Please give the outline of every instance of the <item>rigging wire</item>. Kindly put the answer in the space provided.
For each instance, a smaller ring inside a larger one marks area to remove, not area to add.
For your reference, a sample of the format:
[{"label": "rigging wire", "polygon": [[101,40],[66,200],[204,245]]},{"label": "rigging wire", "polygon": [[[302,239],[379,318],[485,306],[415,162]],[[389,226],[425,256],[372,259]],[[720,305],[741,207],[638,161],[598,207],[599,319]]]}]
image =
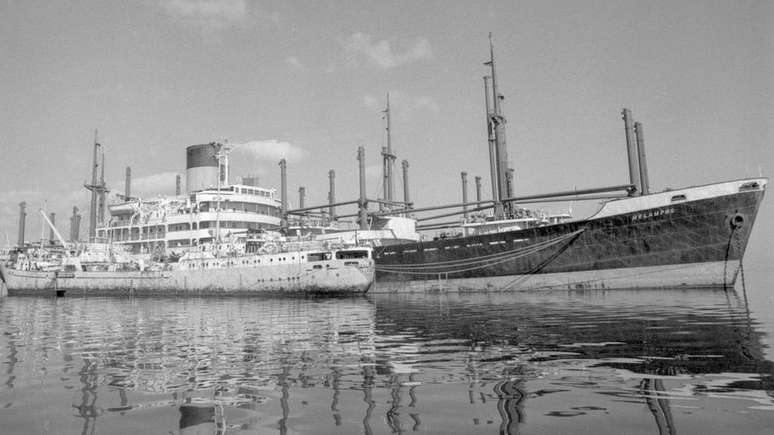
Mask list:
[{"label": "rigging wire", "polygon": [[[573,239],[585,231],[585,228],[563,236],[558,237],[554,239],[537,243],[528,247],[514,249],[503,253],[498,253],[476,258],[475,260],[455,260],[442,262],[428,263],[421,265],[390,265],[376,266],[376,271],[415,275],[427,275],[441,273],[460,273],[483,268],[495,266],[509,261],[536,253],[565,241]],[[540,268],[546,265],[541,263]]]}]

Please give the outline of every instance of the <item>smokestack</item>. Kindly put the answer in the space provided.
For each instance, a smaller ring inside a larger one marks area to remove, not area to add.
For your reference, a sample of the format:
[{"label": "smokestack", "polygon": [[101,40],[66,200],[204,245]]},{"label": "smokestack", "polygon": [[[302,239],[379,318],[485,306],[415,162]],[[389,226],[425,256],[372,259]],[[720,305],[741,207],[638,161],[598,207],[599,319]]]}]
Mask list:
[{"label": "smokestack", "polygon": [[56,223],[55,222],[55,218],[56,214],[52,211],[49,215],[49,219],[51,222],[52,228],[50,228],[49,241],[51,245],[55,244],[55,237],[54,228]]},{"label": "smokestack", "polygon": [[482,178],[480,176],[476,176],[475,178],[476,194],[476,201],[477,203],[481,203],[482,199],[482,187],[481,182]]},{"label": "smokestack", "polygon": [[409,194],[409,186],[408,173],[409,163],[407,160],[403,160],[402,163],[403,180],[404,198],[405,208],[411,208],[411,204]]},{"label": "smokestack", "polygon": [[359,200],[358,204],[359,212],[359,224],[361,230],[368,230],[367,214],[366,191],[365,158],[364,147],[359,145],[357,157],[359,164]]},{"label": "smokestack", "polygon": [[330,218],[333,222],[336,218],[335,213],[335,207],[332,205],[335,204],[335,172],[332,168],[329,171],[329,192],[328,197],[330,206],[329,211]]},{"label": "smokestack", "polygon": [[20,248],[24,246],[25,236],[26,211],[26,202],[19,203],[20,210],[19,227],[18,240],[17,244]]},{"label": "smokestack", "polygon": [[83,215],[79,214],[76,217],[75,224],[74,237],[73,241],[80,241],[79,231],[80,229],[80,225],[82,220],[82,216]]},{"label": "smokestack", "polygon": [[634,126],[634,130],[636,138],[638,153],[638,161],[639,165],[642,194],[645,195],[649,194],[649,182],[644,140],[644,128],[640,122],[635,122]]},{"label": "smokestack", "polygon": [[468,200],[467,183],[467,172],[463,171],[461,173],[462,193],[462,197],[463,207],[463,211],[464,211],[463,215],[464,219],[468,220],[468,208],[467,204]]},{"label": "smokestack", "polygon": [[70,241],[78,241],[79,235],[80,215],[78,215],[78,207],[74,206],[72,211],[72,215],[70,219]]},{"label": "smokestack", "polygon": [[180,196],[181,194],[181,176],[182,175],[178,174],[176,176],[176,187],[175,191],[176,196]]},{"label": "smokestack", "polygon": [[304,208],[305,206],[305,187],[299,187],[299,208]]},{"label": "smokestack", "polygon": [[279,163],[281,170],[281,205],[282,219],[286,219],[287,211],[287,164],[285,159],[281,159]]},{"label": "smokestack", "polygon": [[637,143],[632,130],[632,121],[630,109],[624,108],[622,111],[623,118],[625,125],[625,129],[629,169],[630,183],[635,186],[635,191],[630,193],[630,196],[639,196],[643,190],[640,181],[640,175],[638,161]]},{"label": "smokestack", "polygon": [[499,200],[498,187],[497,151],[492,120],[493,112],[491,101],[491,94],[489,82],[492,78],[488,76],[484,76],[485,106],[487,125],[489,155],[491,184],[492,188],[492,200]]},{"label": "smokestack", "polygon": [[126,167],[125,172],[125,198],[128,200],[131,196],[131,167]]}]

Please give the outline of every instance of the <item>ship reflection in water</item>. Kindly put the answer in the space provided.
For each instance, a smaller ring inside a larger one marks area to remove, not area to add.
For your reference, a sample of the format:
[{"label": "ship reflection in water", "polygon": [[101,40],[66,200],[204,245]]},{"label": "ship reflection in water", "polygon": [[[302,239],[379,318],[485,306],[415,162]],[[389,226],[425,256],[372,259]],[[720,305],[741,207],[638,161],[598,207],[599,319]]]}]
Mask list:
[{"label": "ship reflection in water", "polygon": [[291,433],[329,434],[350,433],[646,433],[767,433],[774,418],[774,365],[764,357],[763,335],[738,295],[716,291],[667,290],[497,294],[380,295],[351,299],[200,299],[6,298],[0,301],[0,417],[4,433],[172,433],[176,434]]}]

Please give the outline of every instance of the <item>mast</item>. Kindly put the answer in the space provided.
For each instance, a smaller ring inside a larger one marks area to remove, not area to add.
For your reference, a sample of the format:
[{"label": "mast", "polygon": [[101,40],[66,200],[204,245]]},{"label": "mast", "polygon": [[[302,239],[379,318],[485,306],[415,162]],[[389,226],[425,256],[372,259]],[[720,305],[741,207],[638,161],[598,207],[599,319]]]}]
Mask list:
[{"label": "mast", "polygon": [[98,142],[98,132],[95,128],[94,137],[93,150],[92,173],[91,184],[85,184],[84,187],[91,192],[89,216],[89,241],[93,242],[96,235],[97,215],[97,198],[98,194],[97,190],[98,176],[98,151],[100,146]]},{"label": "mast", "polygon": [[41,215],[41,229],[40,244],[40,248],[38,252],[39,258],[42,257],[42,252],[44,244],[45,238],[45,224],[46,214],[47,202],[45,199],[42,207],[39,211]]},{"label": "mast", "polygon": [[393,165],[395,158],[391,144],[391,117],[389,93],[386,94],[386,108],[385,112],[386,118],[386,138],[388,158],[388,200],[393,202],[394,198]]},{"label": "mast", "polygon": [[357,158],[359,166],[359,198],[358,202],[359,216],[359,228],[362,230],[368,230],[367,209],[365,173],[365,152],[363,146],[359,146],[357,152]]},{"label": "mast", "polygon": [[492,100],[493,104],[493,113],[490,118],[493,126],[495,138],[497,161],[498,200],[501,204],[504,210],[499,217],[502,218],[510,214],[511,207],[510,203],[506,205],[503,200],[513,196],[513,192],[509,191],[508,187],[507,176],[509,170],[505,131],[505,126],[506,120],[502,113],[501,101],[504,97],[499,93],[497,85],[496,64],[495,65],[492,35],[490,32],[489,36],[490,48],[490,61],[486,63],[491,69]]},{"label": "mast", "polygon": [[491,78],[490,76],[484,76],[485,106],[485,113],[487,128],[490,171],[490,180],[492,192],[492,200],[499,201],[498,182],[497,152],[493,124],[491,120],[493,113],[491,98],[490,84]]},{"label": "mast", "polygon": [[221,198],[221,185],[224,183],[228,184],[228,154],[230,150],[228,144],[224,145],[219,143],[212,144],[218,148],[215,155],[218,163],[217,191],[216,204],[216,234],[215,236],[216,256],[218,253],[220,238],[220,220]]},{"label": "mast", "polygon": [[385,202],[380,202],[379,205],[380,211],[386,207],[388,209],[390,208],[390,204],[388,204],[389,198],[388,199],[389,191],[389,165],[389,159],[387,149],[387,147],[382,147],[381,153],[383,157],[383,168],[382,166],[383,174],[383,198]]},{"label": "mast", "polygon": [[383,189],[384,199],[389,203],[387,207],[392,207],[392,203],[394,200],[394,191],[393,168],[396,157],[393,153],[391,142],[391,118],[389,97],[389,93],[387,93],[386,109],[382,112],[385,114],[384,118],[386,121],[386,147],[384,147],[382,151],[383,159],[383,170],[384,174]]},{"label": "mast", "polygon": [[637,142],[632,127],[632,118],[631,111],[627,108],[622,108],[622,114],[625,126],[625,130],[627,150],[628,164],[630,179],[630,184],[634,185],[634,190],[630,192],[630,196],[639,196],[642,192],[640,168],[639,167],[639,154],[637,150]]},{"label": "mast", "polygon": [[279,163],[281,175],[281,213],[283,225],[283,229],[287,224],[287,213],[288,209],[287,204],[287,164],[286,159],[282,158]]},{"label": "mast", "polygon": [[[92,175],[91,184],[84,183],[84,187],[91,192],[91,198],[89,218],[89,241],[94,242],[96,238],[96,227],[104,222],[105,202],[105,194],[110,191],[106,187],[104,175],[105,160],[103,148],[98,141],[98,133],[95,128],[92,167]],[[100,176],[98,180],[98,170],[101,166]],[[101,155],[101,164],[98,159]]]},{"label": "mast", "polygon": [[100,179],[98,190],[99,193],[98,198],[99,203],[98,208],[98,216],[97,221],[100,226],[104,225],[105,215],[106,198],[105,177],[105,158],[104,149],[100,147],[101,158]]},{"label": "mast", "polygon": [[409,184],[408,173],[409,163],[407,160],[403,160],[402,163],[403,184],[404,196],[403,195],[404,202],[404,206],[406,209],[410,209],[411,205],[409,193]]}]

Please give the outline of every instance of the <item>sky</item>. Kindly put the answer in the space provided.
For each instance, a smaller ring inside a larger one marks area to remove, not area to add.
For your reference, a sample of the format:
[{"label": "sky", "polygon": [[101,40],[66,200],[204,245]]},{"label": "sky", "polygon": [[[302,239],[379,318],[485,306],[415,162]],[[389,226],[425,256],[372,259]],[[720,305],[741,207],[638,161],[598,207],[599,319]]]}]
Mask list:
[{"label": "sky", "polygon": [[[297,202],[299,186],[306,186],[306,205],[326,203],[329,169],[336,170],[337,200],[357,198],[357,146],[365,146],[368,171],[368,197],[380,196],[380,151],[386,140],[382,112],[389,92],[392,112],[392,143],[399,160],[408,159],[411,200],[420,207],[461,201],[460,172],[467,170],[473,198],[473,177],[482,176],[485,196],[490,193],[482,76],[487,74],[489,31],[493,36],[509,149],[517,195],[623,184],[629,182],[621,108],[627,107],[644,127],[651,187],[654,191],[774,173],[774,3],[767,1],[378,1],[305,1],[209,0],[66,1],[4,0],[0,2],[0,211],[0,246],[16,240],[19,201],[27,201],[30,217],[42,207],[57,213],[60,232],[68,235],[71,206],[78,205],[87,223],[89,194],[81,187],[89,176],[95,128],[106,151],[106,181],[113,192],[124,192],[124,167],[132,167],[134,193],[144,197],[174,193],[176,174],[185,174],[185,146],[216,141],[232,143],[232,176],[258,175],[263,186],[279,188],[279,158],[288,159],[289,199]],[[767,247],[774,243],[774,209],[770,193],[763,205],[750,249],[763,265],[774,261]],[[573,204],[575,216],[592,213],[595,204]],[[27,217],[28,239],[34,238],[40,221]],[[568,204],[542,206],[553,212],[566,211]],[[404,189],[398,171],[396,191]]]}]

